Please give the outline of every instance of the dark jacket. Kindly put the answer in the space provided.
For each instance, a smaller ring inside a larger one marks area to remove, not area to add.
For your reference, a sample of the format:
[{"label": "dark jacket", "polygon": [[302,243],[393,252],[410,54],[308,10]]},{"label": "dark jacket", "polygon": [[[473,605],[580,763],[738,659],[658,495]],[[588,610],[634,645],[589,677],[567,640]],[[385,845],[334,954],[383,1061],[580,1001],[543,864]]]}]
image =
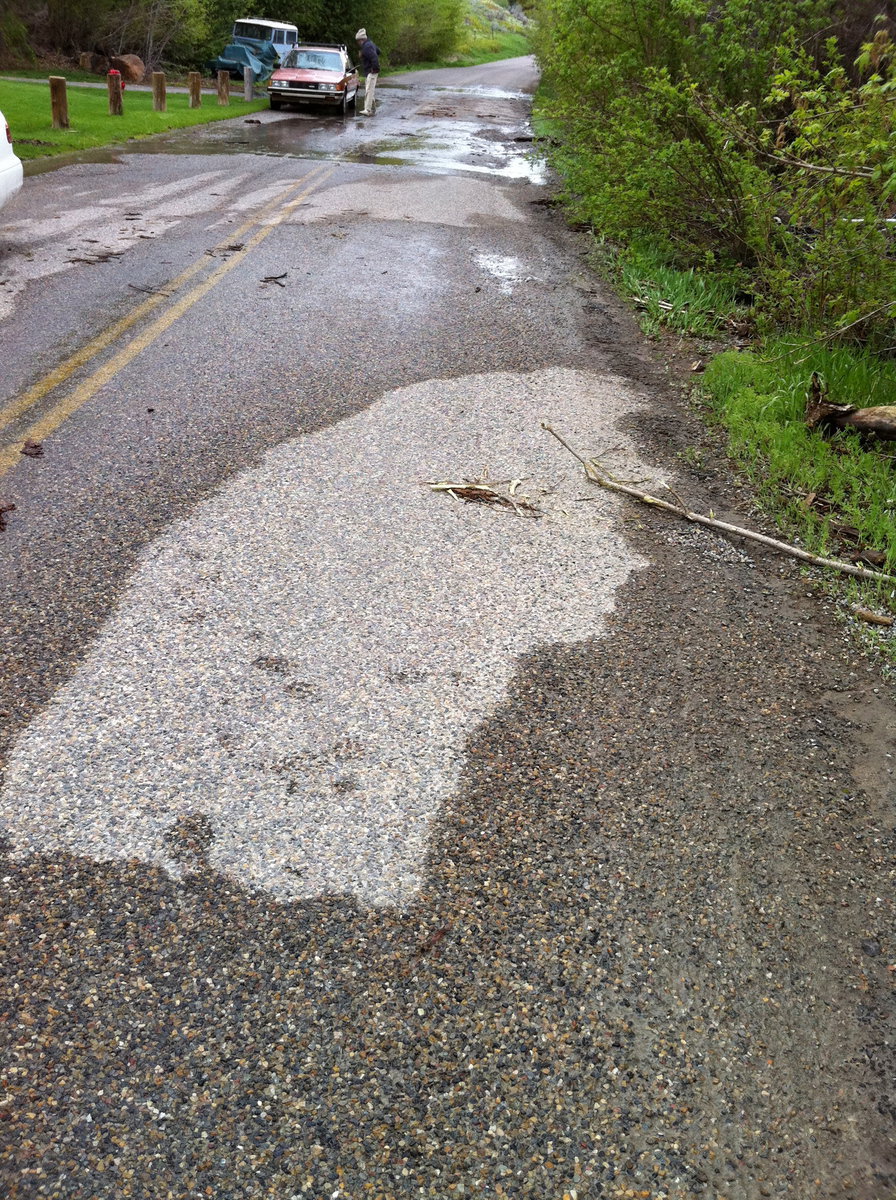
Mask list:
[{"label": "dark jacket", "polygon": [[361,44],[360,52],[361,58],[361,73],[365,75],[370,74],[378,74],[380,69],[378,48],[370,38]]}]

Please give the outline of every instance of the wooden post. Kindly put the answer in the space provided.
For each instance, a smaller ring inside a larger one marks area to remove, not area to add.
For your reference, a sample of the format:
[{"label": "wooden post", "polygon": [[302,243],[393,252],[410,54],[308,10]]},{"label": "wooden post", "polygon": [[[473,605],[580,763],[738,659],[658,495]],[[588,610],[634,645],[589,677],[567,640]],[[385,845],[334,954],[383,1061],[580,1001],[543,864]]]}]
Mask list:
[{"label": "wooden post", "polygon": [[152,72],[153,106],[155,111],[160,112],[165,112],[167,107],[166,98],[166,80],[164,72]]},{"label": "wooden post", "polygon": [[65,77],[49,76],[51,102],[52,124],[53,129],[69,129],[69,118],[67,100],[67,86]]},{"label": "wooden post", "polygon": [[201,74],[196,71],[191,71],[188,76],[189,90],[189,108],[197,108],[201,106]]},{"label": "wooden post", "polygon": [[229,71],[223,70],[217,71],[217,93],[219,106],[228,106],[230,103],[230,78]]},{"label": "wooden post", "polygon": [[243,75],[244,91],[244,101],[251,102],[254,97],[254,73],[253,69],[245,66]]},{"label": "wooden post", "polygon": [[109,111],[110,115],[123,115],[122,82],[120,73],[116,70],[111,70],[107,76],[109,101]]}]

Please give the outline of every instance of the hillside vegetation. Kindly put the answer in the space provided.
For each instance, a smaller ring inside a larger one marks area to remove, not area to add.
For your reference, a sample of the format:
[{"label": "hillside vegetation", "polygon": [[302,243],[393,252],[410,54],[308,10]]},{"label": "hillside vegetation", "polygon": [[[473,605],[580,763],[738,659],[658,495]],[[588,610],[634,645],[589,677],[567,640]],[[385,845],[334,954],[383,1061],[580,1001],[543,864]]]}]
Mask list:
[{"label": "hillside vegetation", "polygon": [[7,0],[0,14],[0,66],[23,69],[37,62],[75,60],[82,51],[96,51],[104,55],[137,54],[149,69],[199,67],[216,56],[229,40],[234,20],[249,14],[296,23],[302,39],[352,43],[357,30],[364,26],[382,50],[387,68],[454,59],[459,55],[486,49],[488,43],[498,52],[502,36],[525,34],[527,21],[522,9],[508,0],[344,0],[267,0],[253,7],[242,0],[50,0],[41,8],[31,0]]},{"label": "hillside vegetation", "polygon": [[[819,464],[821,433],[806,433],[803,410],[810,386],[831,400],[865,406],[893,403],[896,333],[896,62],[891,3],[832,3],[827,0],[537,0],[535,46],[544,73],[538,114],[547,150],[563,181],[563,199],[571,216],[592,229],[601,257],[655,328],[669,321],[681,335],[703,336],[735,327],[739,351],[723,357],[707,373],[703,396],[731,432],[730,451],[766,482],[775,479],[780,519],[818,548],[864,555],[896,571],[894,444],[840,433],[826,442],[826,467]],[[835,533],[848,528],[849,543]]]}]

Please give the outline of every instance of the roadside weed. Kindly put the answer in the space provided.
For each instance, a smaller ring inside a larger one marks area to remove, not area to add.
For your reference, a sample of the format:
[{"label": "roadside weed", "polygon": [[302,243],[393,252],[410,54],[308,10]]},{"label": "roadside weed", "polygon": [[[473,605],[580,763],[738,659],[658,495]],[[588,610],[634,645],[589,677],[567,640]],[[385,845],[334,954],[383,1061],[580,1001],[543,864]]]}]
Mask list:
[{"label": "roadside weed", "polygon": [[728,320],[738,312],[738,287],[735,277],[719,272],[702,272],[693,268],[683,269],[670,265],[662,251],[643,242],[615,252],[606,242],[597,242],[593,252],[594,265],[605,273],[609,270],[616,285],[638,310],[641,327],[648,336],[657,336],[663,326],[680,335],[701,338],[715,338]]},{"label": "roadside weed", "polygon": [[847,431],[826,434],[808,429],[803,418],[813,370],[824,380],[829,401],[863,407],[884,403],[896,388],[896,366],[857,351],[780,341],[766,345],[762,354],[729,352],[712,359],[703,377],[702,394],[714,416],[727,430],[728,451],[755,484],[761,500],[778,514],[780,524],[815,552],[849,558],[857,556],[891,574],[896,570],[896,452],[891,445]]},{"label": "roadside weed", "polygon": [[684,448],[679,454],[679,458],[690,467],[694,469],[699,469],[703,467],[705,463],[705,451],[699,447],[690,445]]}]

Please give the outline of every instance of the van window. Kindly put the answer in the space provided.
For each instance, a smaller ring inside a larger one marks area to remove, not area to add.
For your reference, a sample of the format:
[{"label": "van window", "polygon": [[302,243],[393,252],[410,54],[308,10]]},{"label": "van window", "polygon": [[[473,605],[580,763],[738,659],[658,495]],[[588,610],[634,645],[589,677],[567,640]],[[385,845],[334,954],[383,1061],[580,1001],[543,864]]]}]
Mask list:
[{"label": "van window", "polygon": [[281,27],[250,21],[235,21],[232,36],[245,38],[260,41],[269,41],[281,46],[294,46],[298,40],[298,34],[295,28],[285,29]]},{"label": "van window", "polygon": [[249,22],[237,22],[234,26],[233,35],[263,41],[272,41],[274,32],[271,27]]}]

